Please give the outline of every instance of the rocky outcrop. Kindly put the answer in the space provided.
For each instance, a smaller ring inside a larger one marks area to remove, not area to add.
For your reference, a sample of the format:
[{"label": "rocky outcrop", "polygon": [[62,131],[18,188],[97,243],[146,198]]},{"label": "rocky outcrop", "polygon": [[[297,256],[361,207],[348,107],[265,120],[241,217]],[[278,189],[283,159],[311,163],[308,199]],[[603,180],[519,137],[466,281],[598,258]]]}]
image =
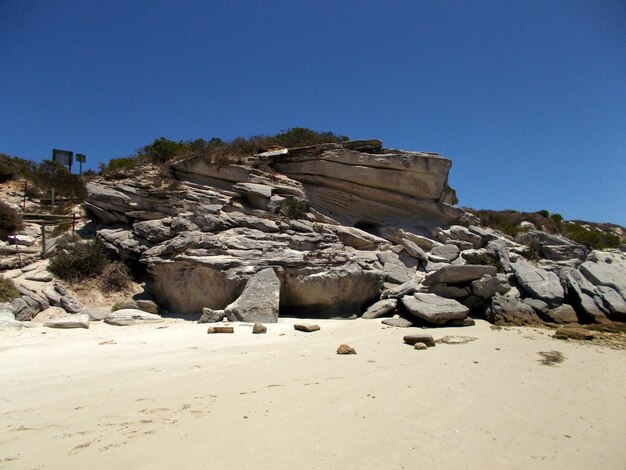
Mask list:
[{"label": "rocky outcrop", "polygon": [[[279,315],[326,317],[362,315],[364,319],[396,314],[397,324],[465,325],[469,311],[500,324],[535,324],[545,321],[567,323],[573,320],[600,322],[625,318],[624,255],[595,252],[589,255],[578,243],[531,228],[514,239],[496,231],[477,226],[477,218],[453,206],[457,199],[446,183],[451,161],[432,153],[384,150],[379,140],[327,144],[268,152],[225,166],[199,157],[176,162],[172,173],[181,181],[172,187],[155,187],[138,177],[115,182],[97,181],[88,184],[87,208],[101,224],[96,235],[109,248],[124,258],[143,264],[150,278],[147,287],[165,311],[206,322],[222,321],[274,322]],[[29,304],[23,299],[22,316],[29,316]],[[544,258],[534,262],[523,258],[538,254]]]}]

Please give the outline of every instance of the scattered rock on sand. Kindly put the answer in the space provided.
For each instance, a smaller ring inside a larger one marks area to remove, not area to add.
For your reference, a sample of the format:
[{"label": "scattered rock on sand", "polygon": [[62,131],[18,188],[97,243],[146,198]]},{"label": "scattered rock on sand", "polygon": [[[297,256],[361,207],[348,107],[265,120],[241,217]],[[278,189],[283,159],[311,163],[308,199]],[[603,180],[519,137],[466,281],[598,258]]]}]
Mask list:
[{"label": "scattered rock on sand", "polygon": [[388,299],[384,299],[377,302],[370,306],[362,316],[363,319],[374,319],[382,316],[390,312],[396,308],[397,304],[397,299],[393,298]]},{"label": "scattered rock on sand", "polygon": [[462,344],[466,343],[471,342],[477,339],[476,337],[465,336],[455,335],[448,335],[436,340],[436,343],[453,344]]},{"label": "scattered rock on sand", "polygon": [[567,325],[569,326],[564,326],[558,329],[553,336],[553,337],[557,339],[561,339],[590,340],[594,339],[595,335],[591,332],[583,327],[579,326],[571,326]]},{"label": "scattered rock on sand", "polygon": [[71,295],[68,294],[63,296],[60,300],[61,306],[67,311],[71,313],[80,313],[84,308],[83,304]]},{"label": "scattered rock on sand", "polygon": [[417,343],[422,343],[429,347],[435,347],[435,342],[432,336],[428,334],[422,333],[414,333],[416,334],[407,335],[403,337],[404,342],[410,345],[414,345]]},{"label": "scattered rock on sand", "polygon": [[389,318],[391,319],[386,319],[381,322],[383,324],[395,327],[401,328],[405,328],[412,327],[413,325],[414,324],[410,321],[406,319],[402,318]]},{"label": "scattered rock on sand", "polygon": [[312,332],[320,330],[320,326],[315,324],[294,324],[294,329],[299,331],[308,332]]},{"label": "scattered rock on sand", "polygon": [[122,309],[110,313],[104,320],[105,323],[117,326],[126,326],[138,323],[151,323],[162,322],[163,318],[158,315],[152,314],[136,309]]},{"label": "scattered rock on sand", "polygon": [[230,334],[234,333],[234,327],[230,326],[209,326],[207,330],[207,334]]},{"label": "scattered rock on sand", "polygon": [[345,344],[341,344],[338,348],[337,350],[337,354],[342,355],[346,355],[357,354],[355,349],[350,346]]},{"label": "scattered rock on sand", "polygon": [[53,328],[67,329],[76,328],[80,328],[89,329],[89,319],[88,315],[84,314],[74,315],[53,319],[46,321],[43,325],[44,327]]},{"label": "scattered rock on sand", "polygon": [[415,343],[414,348],[417,350],[424,350],[428,349],[428,346],[426,344],[419,342],[417,343]]},{"label": "scattered rock on sand", "polygon": [[83,313],[88,315],[91,321],[99,321],[103,320],[111,313],[111,309],[107,307],[95,307],[93,308],[88,308],[83,311]]},{"label": "scattered rock on sand", "polygon": [[267,327],[260,323],[255,323],[253,326],[252,333],[255,334],[265,334],[267,331]]}]

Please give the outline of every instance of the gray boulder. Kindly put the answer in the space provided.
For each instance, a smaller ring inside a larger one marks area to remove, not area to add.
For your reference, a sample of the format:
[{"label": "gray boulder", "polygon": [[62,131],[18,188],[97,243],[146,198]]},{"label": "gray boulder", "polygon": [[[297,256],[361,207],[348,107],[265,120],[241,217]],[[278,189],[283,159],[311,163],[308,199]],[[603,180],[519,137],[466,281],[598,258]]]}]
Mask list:
[{"label": "gray boulder", "polygon": [[424,344],[428,347],[435,347],[436,345],[434,338],[430,334],[422,333],[416,333],[409,335],[405,335],[402,340],[407,344],[414,346],[415,344],[420,343]]},{"label": "gray boulder", "polygon": [[597,288],[599,296],[600,296],[609,316],[613,320],[622,321],[626,321],[626,302],[622,296],[613,288],[606,286],[598,286]]},{"label": "gray boulder", "polygon": [[60,301],[61,307],[67,311],[71,313],[81,313],[84,308],[83,304],[74,297],[68,294],[63,296]]},{"label": "gray boulder", "polygon": [[397,299],[404,297],[406,295],[411,295],[417,291],[418,287],[418,283],[414,280],[410,280],[402,284],[384,289],[380,297],[384,299],[390,298]]},{"label": "gray boulder", "polygon": [[277,322],[280,299],[280,282],[272,268],[266,268],[256,274],[247,281],[246,286],[239,298],[224,309],[227,316],[233,316],[237,321],[250,322],[273,323]]},{"label": "gray boulder", "polygon": [[528,305],[541,317],[545,317],[547,313],[550,309],[547,303],[537,299],[530,298],[526,298],[522,301]]},{"label": "gray boulder", "polygon": [[213,323],[222,321],[226,317],[230,321],[224,311],[225,310],[216,310],[206,307],[202,308],[202,314],[198,322],[199,323]]},{"label": "gray boulder", "polygon": [[496,292],[503,294],[509,291],[512,287],[505,281],[503,282],[500,278],[487,275],[483,275],[480,279],[471,282],[472,293],[484,299],[488,299],[493,296]]},{"label": "gray boulder", "polygon": [[460,252],[459,248],[456,245],[450,244],[440,246],[436,247],[431,250],[430,255],[437,258],[432,258],[434,261],[438,261],[437,257],[444,260],[447,262],[451,262],[459,256]]},{"label": "gray boulder", "polygon": [[417,293],[412,296],[406,296],[402,298],[402,302],[409,313],[418,318],[432,324],[442,325],[452,320],[457,320],[464,319],[469,312],[469,309],[455,300],[442,298],[433,294],[421,293]]},{"label": "gray boulder", "polygon": [[529,262],[524,260],[520,260],[511,265],[514,273],[520,285],[533,297],[544,301],[551,307],[556,307],[562,304],[564,299],[564,291],[559,279],[558,275],[553,272],[536,267]]},{"label": "gray boulder", "polygon": [[566,275],[565,279],[572,304],[583,319],[597,323],[608,321],[602,309],[598,306],[594,300],[594,296],[599,296],[596,287],[590,282],[577,270],[572,270]]},{"label": "gray boulder", "polygon": [[96,307],[94,308],[88,308],[84,309],[82,313],[87,315],[91,321],[99,321],[103,320],[111,313],[111,309],[107,307]]},{"label": "gray boulder", "polygon": [[449,299],[463,299],[468,297],[471,293],[469,287],[461,287],[453,285],[449,285],[445,283],[438,283],[430,286],[426,287],[426,292],[434,294],[440,297],[443,297]]},{"label": "gray boulder", "polygon": [[610,287],[616,291],[626,300],[626,255],[622,253],[617,253],[598,251],[593,251],[589,256],[585,262],[581,264],[579,268],[582,274],[595,286],[606,286]]},{"label": "gray boulder", "polygon": [[370,306],[362,316],[361,318],[366,319],[373,319],[378,318],[387,314],[395,309],[397,305],[397,299],[393,298],[384,299],[377,302]]},{"label": "gray boulder", "polygon": [[535,325],[543,323],[537,315],[532,307],[528,305],[519,299],[506,296],[496,293],[491,299],[485,311],[485,318],[491,323],[498,325]]},{"label": "gray boulder", "polygon": [[461,266],[446,265],[440,269],[427,275],[423,282],[423,285],[428,286],[438,283],[460,284],[467,283],[480,278],[484,275],[488,275],[495,277],[497,273],[497,269],[493,266],[475,265],[459,265]]}]

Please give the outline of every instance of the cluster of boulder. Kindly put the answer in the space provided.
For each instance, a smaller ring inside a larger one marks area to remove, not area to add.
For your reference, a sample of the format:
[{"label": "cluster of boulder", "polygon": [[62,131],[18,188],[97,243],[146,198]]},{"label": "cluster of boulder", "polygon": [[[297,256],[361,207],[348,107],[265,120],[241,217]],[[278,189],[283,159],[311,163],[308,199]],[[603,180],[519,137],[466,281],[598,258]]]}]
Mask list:
[{"label": "cluster of boulder", "polygon": [[581,323],[626,322],[626,256],[621,251],[593,251],[564,238],[530,227],[514,238],[480,226],[474,215],[453,206],[457,198],[447,184],[450,161],[436,154],[383,149],[380,141],[356,141],[266,152],[245,163],[222,166],[199,157],[176,163],[171,170],[180,183],[173,187],[155,187],[144,175],[114,181],[102,179],[89,183],[85,205],[96,225],[96,235],[105,246],[130,262],[144,267],[150,281],[146,285],[161,312],[209,323],[223,321],[276,322],[279,315],[326,318],[337,317],[389,318],[385,321],[395,326],[470,325],[472,316],[483,317],[495,324]]},{"label": "cluster of boulder", "polygon": [[43,260],[29,264],[25,268],[9,270],[3,273],[4,279],[10,279],[20,295],[9,302],[0,303],[0,327],[20,328],[39,324],[46,327],[55,328],[89,328],[90,321],[103,321],[109,324],[122,326],[142,322],[163,321],[163,317],[157,314],[158,306],[152,301],[145,299],[140,299],[112,307],[87,308],[79,299],[78,295],[56,280],[51,273],[46,270],[47,261]]}]

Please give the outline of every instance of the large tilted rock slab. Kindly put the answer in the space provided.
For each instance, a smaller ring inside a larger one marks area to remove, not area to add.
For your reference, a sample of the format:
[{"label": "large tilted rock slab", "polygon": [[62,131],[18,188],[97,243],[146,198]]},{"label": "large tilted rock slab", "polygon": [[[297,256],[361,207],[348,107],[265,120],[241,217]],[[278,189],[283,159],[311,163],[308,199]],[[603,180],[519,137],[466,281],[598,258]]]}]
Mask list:
[{"label": "large tilted rock slab", "polygon": [[256,274],[248,280],[242,293],[238,299],[225,308],[225,314],[230,318],[231,316],[238,321],[246,322],[277,323],[280,300],[280,281],[272,268],[266,268]]},{"label": "large tilted rock slab", "polygon": [[583,276],[579,270],[573,270],[566,275],[566,281],[569,295],[573,304],[583,319],[597,323],[608,321],[604,312],[594,301],[594,297],[598,295],[597,288]]},{"label": "large tilted rock slab", "polygon": [[581,272],[590,282],[596,286],[607,286],[618,292],[626,300],[626,254],[598,251],[594,251],[589,256],[585,262],[581,264],[579,268]]},{"label": "large tilted rock slab", "polygon": [[409,313],[416,317],[429,323],[441,325],[445,324],[453,320],[461,320],[465,318],[469,312],[469,309],[455,300],[442,298],[433,294],[417,293],[412,296],[406,296],[402,298],[402,302]]},{"label": "large tilted rock slab", "polygon": [[564,299],[564,291],[559,279],[558,275],[553,272],[539,268],[524,260],[520,260],[511,264],[513,271],[520,285],[533,297],[544,301],[551,307],[556,307],[562,304]]},{"label": "large tilted rock slab", "polygon": [[375,319],[387,314],[395,309],[397,305],[397,299],[393,298],[381,300],[370,306],[362,316],[363,319]]},{"label": "large tilted rock slab", "polygon": [[497,269],[493,266],[473,265],[462,265],[458,266],[454,265],[447,265],[438,270],[431,273],[426,277],[423,283],[426,286],[430,286],[437,283],[458,284],[467,283],[481,278],[482,276],[487,275],[495,277],[497,273]]}]

